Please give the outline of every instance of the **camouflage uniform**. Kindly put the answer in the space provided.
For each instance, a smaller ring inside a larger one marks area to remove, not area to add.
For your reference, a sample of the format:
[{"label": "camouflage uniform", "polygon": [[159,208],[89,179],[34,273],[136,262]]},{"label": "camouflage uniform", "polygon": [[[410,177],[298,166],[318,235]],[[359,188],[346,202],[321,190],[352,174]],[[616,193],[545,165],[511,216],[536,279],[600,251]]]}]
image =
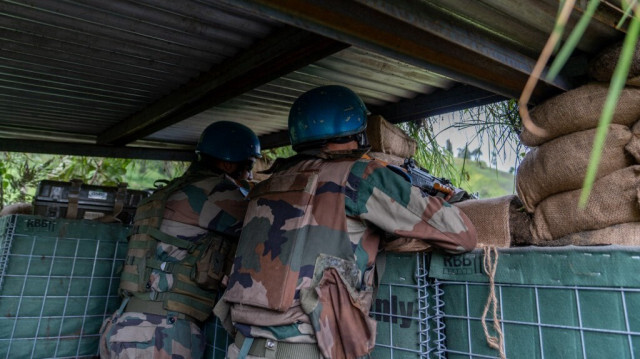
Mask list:
[{"label": "camouflage uniform", "polygon": [[303,345],[313,344],[315,351],[305,349],[303,355],[308,358],[356,358],[366,356],[374,349],[377,323],[369,316],[376,281],[375,264],[380,242],[385,232],[393,236],[422,239],[431,245],[451,253],[459,253],[474,249],[476,242],[476,231],[469,219],[458,209],[439,198],[427,196],[379,162],[361,158],[355,152],[339,155],[322,154],[318,157],[298,155],[278,168],[271,178],[257,185],[249,195],[251,199],[237,251],[227,291],[214,312],[223,320],[231,320],[237,331],[236,342],[229,347],[228,357],[233,358],[248,350],[249,356],[276,358],[295,357],[295,342]]},{"label": "camouflage uniform", "polygon": [[[146,290],[141,293],[130,293],[132,301],[122,301],[128,306],[105,321],[100,344],[101,358],[167,358],[171,357],[190,358],[201,358],[204,352],[204,338],[201,331],[201,323],[211,312],[218,291],[198,289],[192,279],[180,273],[170,273],[157,268],[150,271],[147,281]],[[188,179],[174,193],[169,193],[162,215],[160,231],[183,240],[199,243],[213,233],[216,237],[222,235],[228,238],[238,238],[248,203],[245,197],[247,190],[241,187],[229,176],[219,173],[204,170],[199,163],[194,163],[187,172]],[[173,264],[173,268],[190,257],[187,250],[162,242],[155,242],[155,260]],[[179,290],[191,284],[194,289],[182,295],[182,302],[166,311],[167,303],[152,300],[164,294],[176,291],[178,295],[182,294]],[[204,308],[198,316],[187,315],[179,309],[185,304],[198,302]],[[146,309],[158,308],[166,314],[152,313],[142,313]],[[121,287],[128,269],[125,265]],[[198,296],[188,297],[193,293],[199,293]],[[129,254],[132,248],[130,238]],[[133,300],[137,303],[134,309]]]}]

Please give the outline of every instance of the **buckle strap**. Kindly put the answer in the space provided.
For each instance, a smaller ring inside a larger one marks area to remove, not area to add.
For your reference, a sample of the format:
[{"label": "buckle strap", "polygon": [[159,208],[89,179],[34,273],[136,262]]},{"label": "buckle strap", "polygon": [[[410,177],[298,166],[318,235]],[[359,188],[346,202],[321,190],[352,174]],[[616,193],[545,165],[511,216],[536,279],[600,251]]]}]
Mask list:
[{"label": "buckle strap", "polygon": [[197,247],[199,243],[183,239],[178,238],[174,236],[167,234],[154,227],[146,225],[141,225],[132,227],[132,234],[138,234],[136,233],[147,234],[161,242],[178,247],[178,248],[185,249],[191,252]]},{"label": "buckle strap", "polygon": [[132,297],[128,297],[128,302],[125,310],[128,312],[135,312],[158,315],[163,316],[167,316],[169,313],[176,318],[181,319],[188,320],[197,324],[201,323],[197,319],[193,317],[183,313],[173,311],[169,311],[164,308],[164,303],[162,302],[142,299],[138,297],[134,296]]},{"label": "buckle strap", "polygon": [[[294,343],[275,340],[273,339],[246,337],[241,333],[237,331],[234,344],[243,352],[245,345],[249,347],[247,354],[249,355],[271,359],[291,358],[310,359],[324,359],[316,343]],[[240,356],[238,359],[245,359]]]}]

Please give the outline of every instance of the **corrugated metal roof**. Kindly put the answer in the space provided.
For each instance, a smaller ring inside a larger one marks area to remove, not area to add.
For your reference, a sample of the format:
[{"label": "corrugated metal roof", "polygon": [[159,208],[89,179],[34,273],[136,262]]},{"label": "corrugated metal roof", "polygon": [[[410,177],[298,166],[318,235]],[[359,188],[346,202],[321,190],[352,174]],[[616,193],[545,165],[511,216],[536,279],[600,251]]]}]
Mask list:
[{"label": "corrugated metal roof", "polygon": [[113,126],[212,67],[233,56],[270,32],[277,23],[209,4],[190,2],[178,7],[177,2],[151,1],[63,1],[38,0],[28,1],[2,2],[0,14],[2,54],[0,58],[0,105],[2,124],[6,126],[18,125],[39,130],[53,130],[77,134],[96,135]]},{"label": "corrugated metal roof", "polygon": [[[192,149],[202,129],[215,120],[232,120],[246,124],[259,134],[267,147],[284,143],[289,107],[300,93],[322,84],[344,84],[358,93],[369,107],[395,121],[410,120],[457,108],[517,96],[552,28],[559,2],[552,0],[464,0],[392,1],[293,0],[285,3],[265,0],[193,0],[173,1],[151,0],[18,0],[0,2],[0,149],[67,153],[75,150],[67,145],[71,139],[95,146],[96,152],[127,156],[125,145],[159,149]],[[584,82],[585,62],[603,47],[621,38],[625,32],[613,28],[620,11],[604,1],[576,51],[571,71],[552,82],[541,82],[535,95],[540,99]],[[570,25],[575,25],[585,1],[579,1]]]},{"label": "corrugated metal roof", "polygon": [[303,93],[318,86],[333,84],[345,85],[357,92],[368,105],[382,106],[388,103],[395,103],[401,100],[412,99],[421,94],[428,94],[437,89],[448,89],[455,83],[451,80],[423,69],[370,53],[357,48],[351,47],[239,96],[222,104],[177,124],[166,128],[148,137],[149,140],[179,142],[185,138],[196,138],[208,124],[218,120],[229,120],[239,122],[251,127],[259,136],[283,130],[287,127],[288,111],[295,99]]}]

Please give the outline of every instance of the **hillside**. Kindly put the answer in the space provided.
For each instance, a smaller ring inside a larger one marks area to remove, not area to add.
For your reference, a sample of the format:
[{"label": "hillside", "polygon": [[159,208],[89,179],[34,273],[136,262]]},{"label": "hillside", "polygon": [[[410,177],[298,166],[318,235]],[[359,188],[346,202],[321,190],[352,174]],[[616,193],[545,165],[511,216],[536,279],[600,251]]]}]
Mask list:
[{"label": "hillside", "polygon": [[[514,190],[514,175],[510,173],[497,170],[488,166],[483,162],[477,162],[469,160],[464,163],[465,169],[469,174],[469,178],[467,182],[462,184],[462,188],[471,193],[477,193],[480,198],[491,198],[498,197],[515,193]],[[460,171],[463,165],[463,159],[455,157],[454,162]]]}]

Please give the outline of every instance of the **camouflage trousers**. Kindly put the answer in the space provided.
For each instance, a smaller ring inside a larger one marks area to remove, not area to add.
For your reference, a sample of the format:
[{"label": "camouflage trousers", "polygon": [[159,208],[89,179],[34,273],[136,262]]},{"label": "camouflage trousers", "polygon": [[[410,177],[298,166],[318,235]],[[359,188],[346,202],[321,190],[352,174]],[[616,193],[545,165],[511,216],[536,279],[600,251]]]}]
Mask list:
[{"label": "camouflage trousers", "polygon": [[198,325],[188,320],[175,318],[170,315],[165,316],[131,312],[125,312],[121,315],[117,312],[105,321],[101,329],[100,348],[100,358],[106,359],[150,358],[157,359],[171,358],[198,359],[203,358],[205,343],[202,331]]}]

